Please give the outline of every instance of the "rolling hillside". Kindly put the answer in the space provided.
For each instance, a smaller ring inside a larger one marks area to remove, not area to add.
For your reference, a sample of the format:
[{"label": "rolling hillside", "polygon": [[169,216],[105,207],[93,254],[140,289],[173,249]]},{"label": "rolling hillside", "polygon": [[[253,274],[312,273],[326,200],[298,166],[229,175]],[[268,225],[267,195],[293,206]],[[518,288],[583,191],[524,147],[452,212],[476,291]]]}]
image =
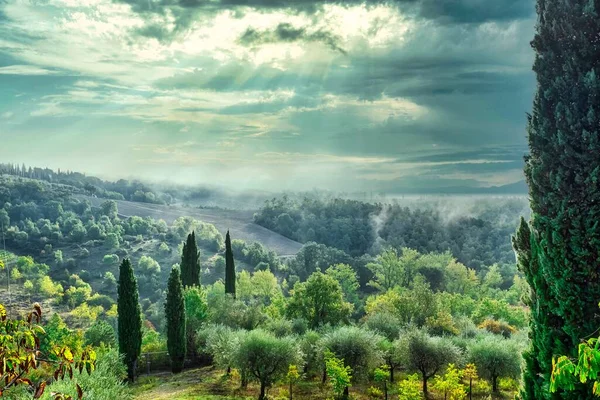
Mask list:
[{"label": "rolling hillside", "polygon": [[[119,215],[126,217],[133,216],[150,217],[164,220],[169,224],[179,217],[188,216],[214,225],[224,235],[229,229],[233,238],[240,239],[248,242],[255,241],[259,242],[271,250],[275,251],[279,256],[291,256],[296,254],[303,245],[254,223],[252,211],[246,211],[211,209],[199,209],[171,206],[167,206],[125,201],[116,201],[118,205]],[[84,196],[76,196],[89,200],[95,208],[107,199]]]}]

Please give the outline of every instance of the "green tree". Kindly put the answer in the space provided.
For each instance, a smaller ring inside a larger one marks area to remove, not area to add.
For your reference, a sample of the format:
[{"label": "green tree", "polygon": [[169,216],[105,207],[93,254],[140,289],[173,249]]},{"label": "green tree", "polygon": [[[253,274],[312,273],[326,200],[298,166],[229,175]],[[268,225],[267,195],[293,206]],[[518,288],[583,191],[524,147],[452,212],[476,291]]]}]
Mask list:
[{"label": "green tree", "polygon": [[372,281],[368,284],[382,291],[386,291],[406,283],[404,267],[396,250],[394,249],[389,249],[378,255],[374,263],[367,264],[367,268],[372,272],[374,277]]},{"label": "green tree", "polygon": [[293,400],[293,385],[300,380],[300,374],[299,374],[297,366],[293,364],[289,364],[288,371],[285,378],[286,383],[288,383],[289,387],[289,400]]},{"label": "green tree", "polygon": [[349,387],[351,386],[352,374],[352,369],[348,366],[344,365],[344,360],[336,357],[334,353],[326,350],[324,355],[325,361],[325,367],[327,375],[330,379],[336,399],[343,400],[347,400],[349,397]]},{"label": "green tree", "polygon": [[399,400],[422,400],[423,396],[420,389],[421,385],[418,374],[414,373],[416,374],[408,375],[404,380],[400,382],[398,392],[399,396]]},{"label": "green tree", "polygon": [[530,225],[521,217],[519,228],[511,240],[517,256],[517,266],[524,275],[526,280],[530,287],[530,293],[527,297],[527,304],[531,310],[531,317],[529,321],[529,346],[523,353],[525,364],[522,377],[523,383],[521,394],[523,400],[533,400],[551,398],[558,398],[550,394],[546,388],[549,381],[552,367],[554,333],[559,325],[559,321],[552,311],[553,303],[551,299],[550,287],[541,272],[538,256],[539,247],[536,241],[532,240]]},{"label": "green tree", "polygon": [[192,233],[188,234],[187,239],[183,246],[180,268],[181,270],[181,275],[182,283],[185,288],[193,286],[200,286],[200,254],[197,247],[195,233],[193,230]]},{"label": "green tree", "polygon": [[470,363],[466,365],[463,371],[463,378],[469,381],[469,389],[468,391],[470,400],[472,399],[473,389],[473,380],[477,380],[479,377],[477,372],[477,368],[475,364]]},{"label": "green tree", "polygon": [[103,320],[99,320],[85,330],[85,338],[86,344],[96,347],[103,345],[108,346],[114,346],[116,342],[116,336],[114,328],[110,324]]},{"label": "green tree", "polygon": [[444,394],[444,400],[463,400],[466,396],[465,387],[461,382],[463,375],[463,371],[457,369],[454,364],[450,363],[448,366],[445,374],[441,376],[436,376],[432,386],[435,390]]},{"label": "green tree", "polygon": [[383,339],[378,343],[378,347],[382,354],[382,356],[388,368],[388,375],[389,373],[390,382],[395,382],[394,371],[406,362],[407,356],[405,350],[406,350],[404,346],[402,346],[402,342],[398,339],[394,341],[391,341],[387,339]]},{"label": "green tree", "polygon": [[[560,354],[575,358],[577,344],[596,330],[600,323],[600,315],[597,311],[597,303],[600,298],[600,275],[598,271],[598,261],[600,226],[598,219],[600,204],[597,199],[600,174],[600,160],[597,156],[600,150],[598,100],[600,95],[599,62],[597,42],[600,29],[599,6],[598,1],[580,0],[557,1],[537,0],[537,9],[539,17],[532,45],[536,55],[533,67],[538,83],[532,113],[528,119],[528,137],[530,152],[526,158],[525,173],[528,185],[532,213],[531,226],[532,252],[538,271],[528,271],[529,279],[543,278],[539,285],[534,282],[533,289],[543,312],[532,312],[532,319],[544,327],[533,337],[542,341],[534,345],[542,348],[542,352],[531,355],[538,359],[544,385],[548,385],[551,371],[548,354]],[[574,400],[591,398],[588,388],[582,384],[564,396]],[[562,395],[558,391],[555,395],[540,394],[535,399],[558,398]],[[549,332],[553,340],[546,342],[545,337]],[[536,384],[527,378],[527,385]]]},{"label": "green tree", "polygon": [[475,364],[478,372],[480,376],[491,381],[493,393],[498,391],[498,378],[517,378],[521,372],[520,368],[521,364],[520,350],[513,341],[493,336],[486,336],[486,337],[471,344],[468,349],[468,354],[469,362]]},{"label": "green tree", "polygon": [[165,311],[167,336],[167,345],[172,366],[172,373],[180,373],[183,369],[187,349],[186,326],[186,318],[184,294],[179,270],[175,265],[171,271],[169,278],[167,287],[166,300],[164,307]]},{"label": "green tree", "polygon": [[385,365],[375,369],[373,375],[375,382],[383,383],[383,388],[384,396],[385,400],[389,399],[388,398],[388,389],[387,382],[389,378],[390,380],[390,375],[389,366]]},{"label": "green tree", "polygon": [[289,365],[297,363],[300,359],[300,353],[295,341],[291,338],[278,338],[266,332],[259,330],[254,330],[245,335],[242,339],[236,353],[236,365],[242,369],[247,370],[253,377],[257,379],[260,385],[260,393],[258,399],[262,400],[266,399],[266,389],[273,383],[284,376],[288,371]]},{"label": "green tree", "polygon": [[231,294],[235,299],[236,295],[236,291],[235,284],[236,280],[235,267],[229,231],[227,231],[225,243],[226,248],[225,253],[226,266],[225,271],[225,289],[226,293]]},{"label": "green tree", "polygon": [[118,327],[119,349],[120,353],[124,356],[124,361],[128,370],[128,378],[131,383],[135,378],[135,371],[138,358],[141,352],[142,328],[142,322],[137,283],[129,259],[124,259],[120,266],[119,274],[118,297],[117,305],[118,309]]},{"label": "green tree", "polygon": [[315,272],[310,276],[306,282],[296,283],[287,307],[287,313],[290,318],[302,318],[308,321],[310,329],[317,328],[328,323],[335,325],[347,320],[352,311],[352,305],[344,301],[342,291],[339,283],[333,278],[320,272]]},{"label": "green tree", "polygon": [[195,342],[196,344],[196,333],[208,317],[208,306],[206,293],[201,286],[193,286],[184,289],[185,315],[186,315],[186,329],[187,351],[191,358],[195,358],[197,356]]},{"label": "green tree", "polygon": [[405,345],[408,357],[408,366],[410,370],[417,371],[421,374],[422,382],[422,390],[426,398],[428,397],[428,380],[435,375],[450,363],[460,360],[461,354],[460,350],[446,338],[436,337],[432,337],[421,331],[413,331],[407,334]]},{"label": "green tree", "polygon": [[377,346],[382,339],[382,337],[370,331],[352,326],[341,327],[325,335],[322,340],[322,346],[335,354],[336,357],[342,359],[345,365],[349,366],[352,370],[355,378],[360,379],[366,378],[371,371],[381,364],[383,360],[381,352]]},{"label": "green tree", "polygon": [[351,266],[347,264],[335,264],[327,269],[325,273],[331,276],[339,282],[344,294],[345,300],[353,304],[358,304],[359,300],[358,293],[360,286],[357,275]]}]

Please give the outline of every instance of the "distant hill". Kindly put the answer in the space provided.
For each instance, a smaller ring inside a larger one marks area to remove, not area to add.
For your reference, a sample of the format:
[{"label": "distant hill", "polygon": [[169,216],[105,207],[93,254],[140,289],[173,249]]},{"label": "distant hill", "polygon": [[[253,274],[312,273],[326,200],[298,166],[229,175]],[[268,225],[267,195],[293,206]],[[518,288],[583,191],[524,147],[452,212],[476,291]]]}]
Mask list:
[{"label": "distant hill", "polygon": [[393,194],[412,194],[416,195],[423,194],[448,195],[528,195],[528,188],[526,183],[523,179],[522,181],[500,186],[482,187],[456,186],[423,188],[406,188],[395,190]]}]

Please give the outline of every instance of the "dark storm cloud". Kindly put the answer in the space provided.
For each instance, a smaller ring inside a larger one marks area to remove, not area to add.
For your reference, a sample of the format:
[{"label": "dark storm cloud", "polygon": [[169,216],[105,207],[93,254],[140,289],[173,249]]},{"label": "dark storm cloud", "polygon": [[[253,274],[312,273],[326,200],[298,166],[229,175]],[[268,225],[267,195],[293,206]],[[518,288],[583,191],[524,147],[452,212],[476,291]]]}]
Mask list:
[{"label": "dark storm cloud", "polygon": [[517,19],[528,18],[534,13],[534,2],[525,0],[422,0],[420,3],[420,14],[423,18],[438,20],[451,23],[480,23],[490,21],[504,21]]},{"label": "dark storm cloud", "polygon": [[[148,26],[135,30],[139,35],[155,38],[162,42],[170,41],[179,33],[187,30],[193,21],[222,10],[233,10],[241,16],[245,7],[268,11],[280,9],[284,9],[291,13],[313,14],[324,6],[334,4],[349,6],[365,4],[370,5],[383,4],[400,7],[403,13],[427,20],[433,20],[443,24],[478,24],[490,21],[504,21],[530,18],[534,12],[533,2],[521,0],[364,0],[180,0],[114,0],[115,2],[129,4],[134,11],[144,16],[163,15],[169,10],[175,18],[175,27],[170,30],[156,26],[156,22],[149,22]],[[270,35],[270,40],[291,41],[308,39],[299,35],[286,36]],[[323,32],[319,35],[312,37],[312,41],[316,41],[318,36],[322,36],[319,40],[331,45],[336,41],[331,42],[330,33]],[[339,46],[333,48],[339,51]]]},{"label": "dark storm cloud", "polygon": [[319,30],[315,32],[307,32],[306,28],[300,27],[298,28],[288,23],[281,23],[273,30],[257,30],[252,28],[248,28],[238,41],[242,44],[248,46],[253,46],[267,43],[290,42],[304,41],[305,42],[321,42],[332,49],[346,55],[346,51],[339,45],[339,38],[329,32],[323,30]]},{"label": "dark storm cloud", "polygon": [[429,19],[442,19],[459,23],[478,23],[493,20],[507,20],[531,17],[534,10],[533,3],[523,0],[384,0],[255,0],[118,0],[118,2],[130,4],[135,11],[142,13],[150,12],[161,13],[167,8],[179,8],[191,10],[216,11],[224,9],[236,9],[242,7],[249,7],[266,10],[281,9],[287,9],[310,13],[314,12],[324,5],[338,4],[346,6],[366,4],[370,5],[383,4],[403,6],[414,6],[421,17]]}]

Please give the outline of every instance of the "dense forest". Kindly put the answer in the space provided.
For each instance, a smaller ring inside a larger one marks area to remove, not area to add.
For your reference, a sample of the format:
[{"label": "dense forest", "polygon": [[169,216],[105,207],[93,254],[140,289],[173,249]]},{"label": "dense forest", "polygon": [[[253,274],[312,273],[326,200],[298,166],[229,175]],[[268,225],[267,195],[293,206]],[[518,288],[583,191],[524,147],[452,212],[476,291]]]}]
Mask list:
[{"label": "dense forest", "polygon": [[352,256],[377,253],[387,246],[397,248],[408,247],[423,253],[449,251],[462,263],[478,271],[492,264],[514,264],[515,256],[509,239],[520,217],[529,213],[526,198],[503,198],[472,200],[468,199],[454,206],[447,201],[433,201],[424,199],[409,205],[359,202],[355,200],[335,199],[324,199],[305,197],[301,202],[285,196],[267,201],[255,217],[255,222],[288,237],[303,243],[314,241],[343,251]]}]

